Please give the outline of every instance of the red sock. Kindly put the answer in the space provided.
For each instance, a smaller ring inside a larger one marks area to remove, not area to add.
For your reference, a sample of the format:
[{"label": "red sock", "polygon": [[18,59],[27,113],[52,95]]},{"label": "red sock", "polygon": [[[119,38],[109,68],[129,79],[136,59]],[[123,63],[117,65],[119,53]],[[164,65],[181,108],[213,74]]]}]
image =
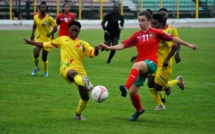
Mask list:
[{"label": "red sock", "polygon": [[130,73],[126,82],[125,86],[129,91],[130,86],[131,87],[138,77],[139,73],[139,71],[140,70],[136,69],[133,68]]},{"label": "red sock", "polygon": [[142,105],[140,101],[140,97],[139,94],[136,94],[136,96],[130,97],[133,105],[136,109],[136,111],[140,112],[142,109]]}]

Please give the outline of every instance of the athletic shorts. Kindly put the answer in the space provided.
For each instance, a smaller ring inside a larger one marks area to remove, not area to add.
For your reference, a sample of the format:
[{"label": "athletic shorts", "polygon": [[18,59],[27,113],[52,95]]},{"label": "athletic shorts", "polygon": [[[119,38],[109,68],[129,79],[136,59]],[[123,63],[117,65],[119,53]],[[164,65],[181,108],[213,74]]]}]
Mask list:
[{"label": "athletic shorts", "polygon": [[87,76],[86,72],[84,72],[86,71],[82,69],[82,70],[75,69],[71,67],[61,67],[60,69],[60,73],[65,80],[69,83],[72,84],[73,82],[74,81],[70,81],[67,77],[67,74],[70,69],[76,70],[77,71],[79,75],[83,76]]},{"label": "athletic shorts", "polygon": [[134,85],[138,87],[143,86],[144,83],[146,78],[148,77],[148,74],[152,74],[155,73],[156,69],[157,71],[157,66],[156,65],[153,61],[149,60],[145,60],[143,61],[147,64],[148,68],[148,72],[144,74],[140,72],[138,77],[136,81],[135,80]]},{"label": "athletic shorts", "polygon": [[170,72],[164,69],[166,68],[161,68],[163,67],[159,68],[158,68],[155,74],[155,77],[154,82],[159,85],[164,86],[168,83],[169,78],[171,74],[172,73],[168,73]]},{"label": "athletic shorts", "polygon": [[[50,50],[50,48],[41,48],[47,51],[48,53]],[[35,47],[37,46],[32,46]]]}]

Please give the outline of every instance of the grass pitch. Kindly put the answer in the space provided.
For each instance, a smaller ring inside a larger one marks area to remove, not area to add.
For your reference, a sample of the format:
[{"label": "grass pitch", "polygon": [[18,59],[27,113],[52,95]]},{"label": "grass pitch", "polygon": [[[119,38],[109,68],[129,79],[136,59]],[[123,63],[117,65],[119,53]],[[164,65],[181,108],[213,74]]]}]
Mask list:
[{"label": "grass pitch", "polygon": [[[189,48],[182,46],[181,51],[182,62],[178,64],[174,64],[171,79],[175,79],[179,75],[184,77],[186,88],[183,92],[177,87],[172,88],[172,92],[170,96],[166,96],[167,103],[165,105],[167,109],[164,111],[153,111],[156,105],[152,99],[146,84],[139,91],[142,103],[146,111],[143,115],[140,116],[136,122],[129,122],[129,118],[135,110],[132,105],[129,98],[121,97],[118,88],[119,84],[124,84],[130,71],[132,64],[130,61],[131,56],[136,54],[135,48],[126,49],[121,51],[117,51],[110,65],[105,63],[110,52],[100,52],[99,56],[95,58],[84,58],[84,64],[89,78],[94,86],[99,85],[104,85],[109,91],[109,98],[105,102],[100,104],[95,102],[91,99],[83,114],[88,119],[85,121],[78,121],[73,119],[73,115],[79,100],[79,96],[75,86],[67,83],[61,76],[59,72],[60,56],[59,49],[52,49],[49,54],[49,77],[44,77],[41,56],[40,59],[40,70],[37,76],[32,77],[30,72],[34,69],[33,56],[33,47],[24,44],[23,37],[30,37],[32,31],[0,31],[0,132],[2,134],[30,134],[66,134],[70,133],[79,134],[95,134],[99,133],[108,134],[122,134],[141,133],[162,134],[175,133],[192,134],[215,133],[215,109],[214,105],[215,97],[215,54],[214,41],[215,28],[178,28],[179,36],[186,41],[198,45],[198,50],[194,51]],[[82,30],[79,37],[89,42],[93,46],[103,42],[103,31],[100,29]],[[120,42],[128,37],[138,29],[124,29],[122,32]]]}]

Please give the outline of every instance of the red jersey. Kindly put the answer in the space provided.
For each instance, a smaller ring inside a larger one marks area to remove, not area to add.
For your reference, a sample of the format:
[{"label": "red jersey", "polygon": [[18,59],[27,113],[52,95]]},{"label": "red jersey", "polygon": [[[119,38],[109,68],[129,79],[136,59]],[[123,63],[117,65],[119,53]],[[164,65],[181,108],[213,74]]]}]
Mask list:
[{"label": "red jersey", "polygon": [[69,36],[69,28],[68,27],[69,23],[75,19],[75,15],[74,14],[69,12],[68,15],[65,15],[62,13],[59,14],[56,19],[57,24],[60,26],[58,35],[59,37],[62,36]]},{"label": "red jersey", "polygon": [[145,60],[149,60],[153,61],[156,65],[158,64],[157,57],[159,43],[161,40],[170,41],[174,38],[173,37],[165,33],[162,30],[158,29],[150,28],[145,32],[141,30],[140,30],[135,33],[129,38],[123,41],[122,43],[123,43],[125,47],[129,47],[136,46],[138,53],[136,62]]}]

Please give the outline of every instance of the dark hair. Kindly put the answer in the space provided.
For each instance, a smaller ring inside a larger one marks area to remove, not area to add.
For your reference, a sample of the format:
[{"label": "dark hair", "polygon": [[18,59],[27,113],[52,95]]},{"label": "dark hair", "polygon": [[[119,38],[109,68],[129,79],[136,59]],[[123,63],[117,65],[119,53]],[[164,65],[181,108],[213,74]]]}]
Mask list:
[{"label": "dark hair", "polygon": [[81,25],[79,21],[73,20],[74,21],[70,22],[68,26],[69,28],[73,25],[75,25],[79,27],[79,29],[81,29]]},{"label": "dark hair", "polygon": [[39,9],[41,5],[45,5],[46,7],[46,12],[48,10],[48,6],[47,6],[45,1],[42,1],[39,6]]},{"label": "dark hair", "polygon": [[147,11],[143,11],[141,12],[140,12],[138,16],[147,16],[145,17],[149,20],[152,19],[152,15]]},{"label": "dark hair", "polygon": [[[62,7],[65,7],[63,6],[68,5],[70,8],[70,4],[68,3],[64,3]],[[64,11],[64,9],[62,9],[62,14]]]},{"label": "dark hair", "polygon": [[163,11],[167,12],[169,11],[165,8],[160,8],[158,11],[158,12]]},{"label": "dark hair", "polygon": [[150,13],[152,16],[153,14],[153,13],[151,9],[146,9],[146,11]]},{"label": "dark hair", "polygon": [[162,15],[158,13],[154,13],[152,16],[152,18],[158,20],[159,23],[163,23],[163,16]]}]

